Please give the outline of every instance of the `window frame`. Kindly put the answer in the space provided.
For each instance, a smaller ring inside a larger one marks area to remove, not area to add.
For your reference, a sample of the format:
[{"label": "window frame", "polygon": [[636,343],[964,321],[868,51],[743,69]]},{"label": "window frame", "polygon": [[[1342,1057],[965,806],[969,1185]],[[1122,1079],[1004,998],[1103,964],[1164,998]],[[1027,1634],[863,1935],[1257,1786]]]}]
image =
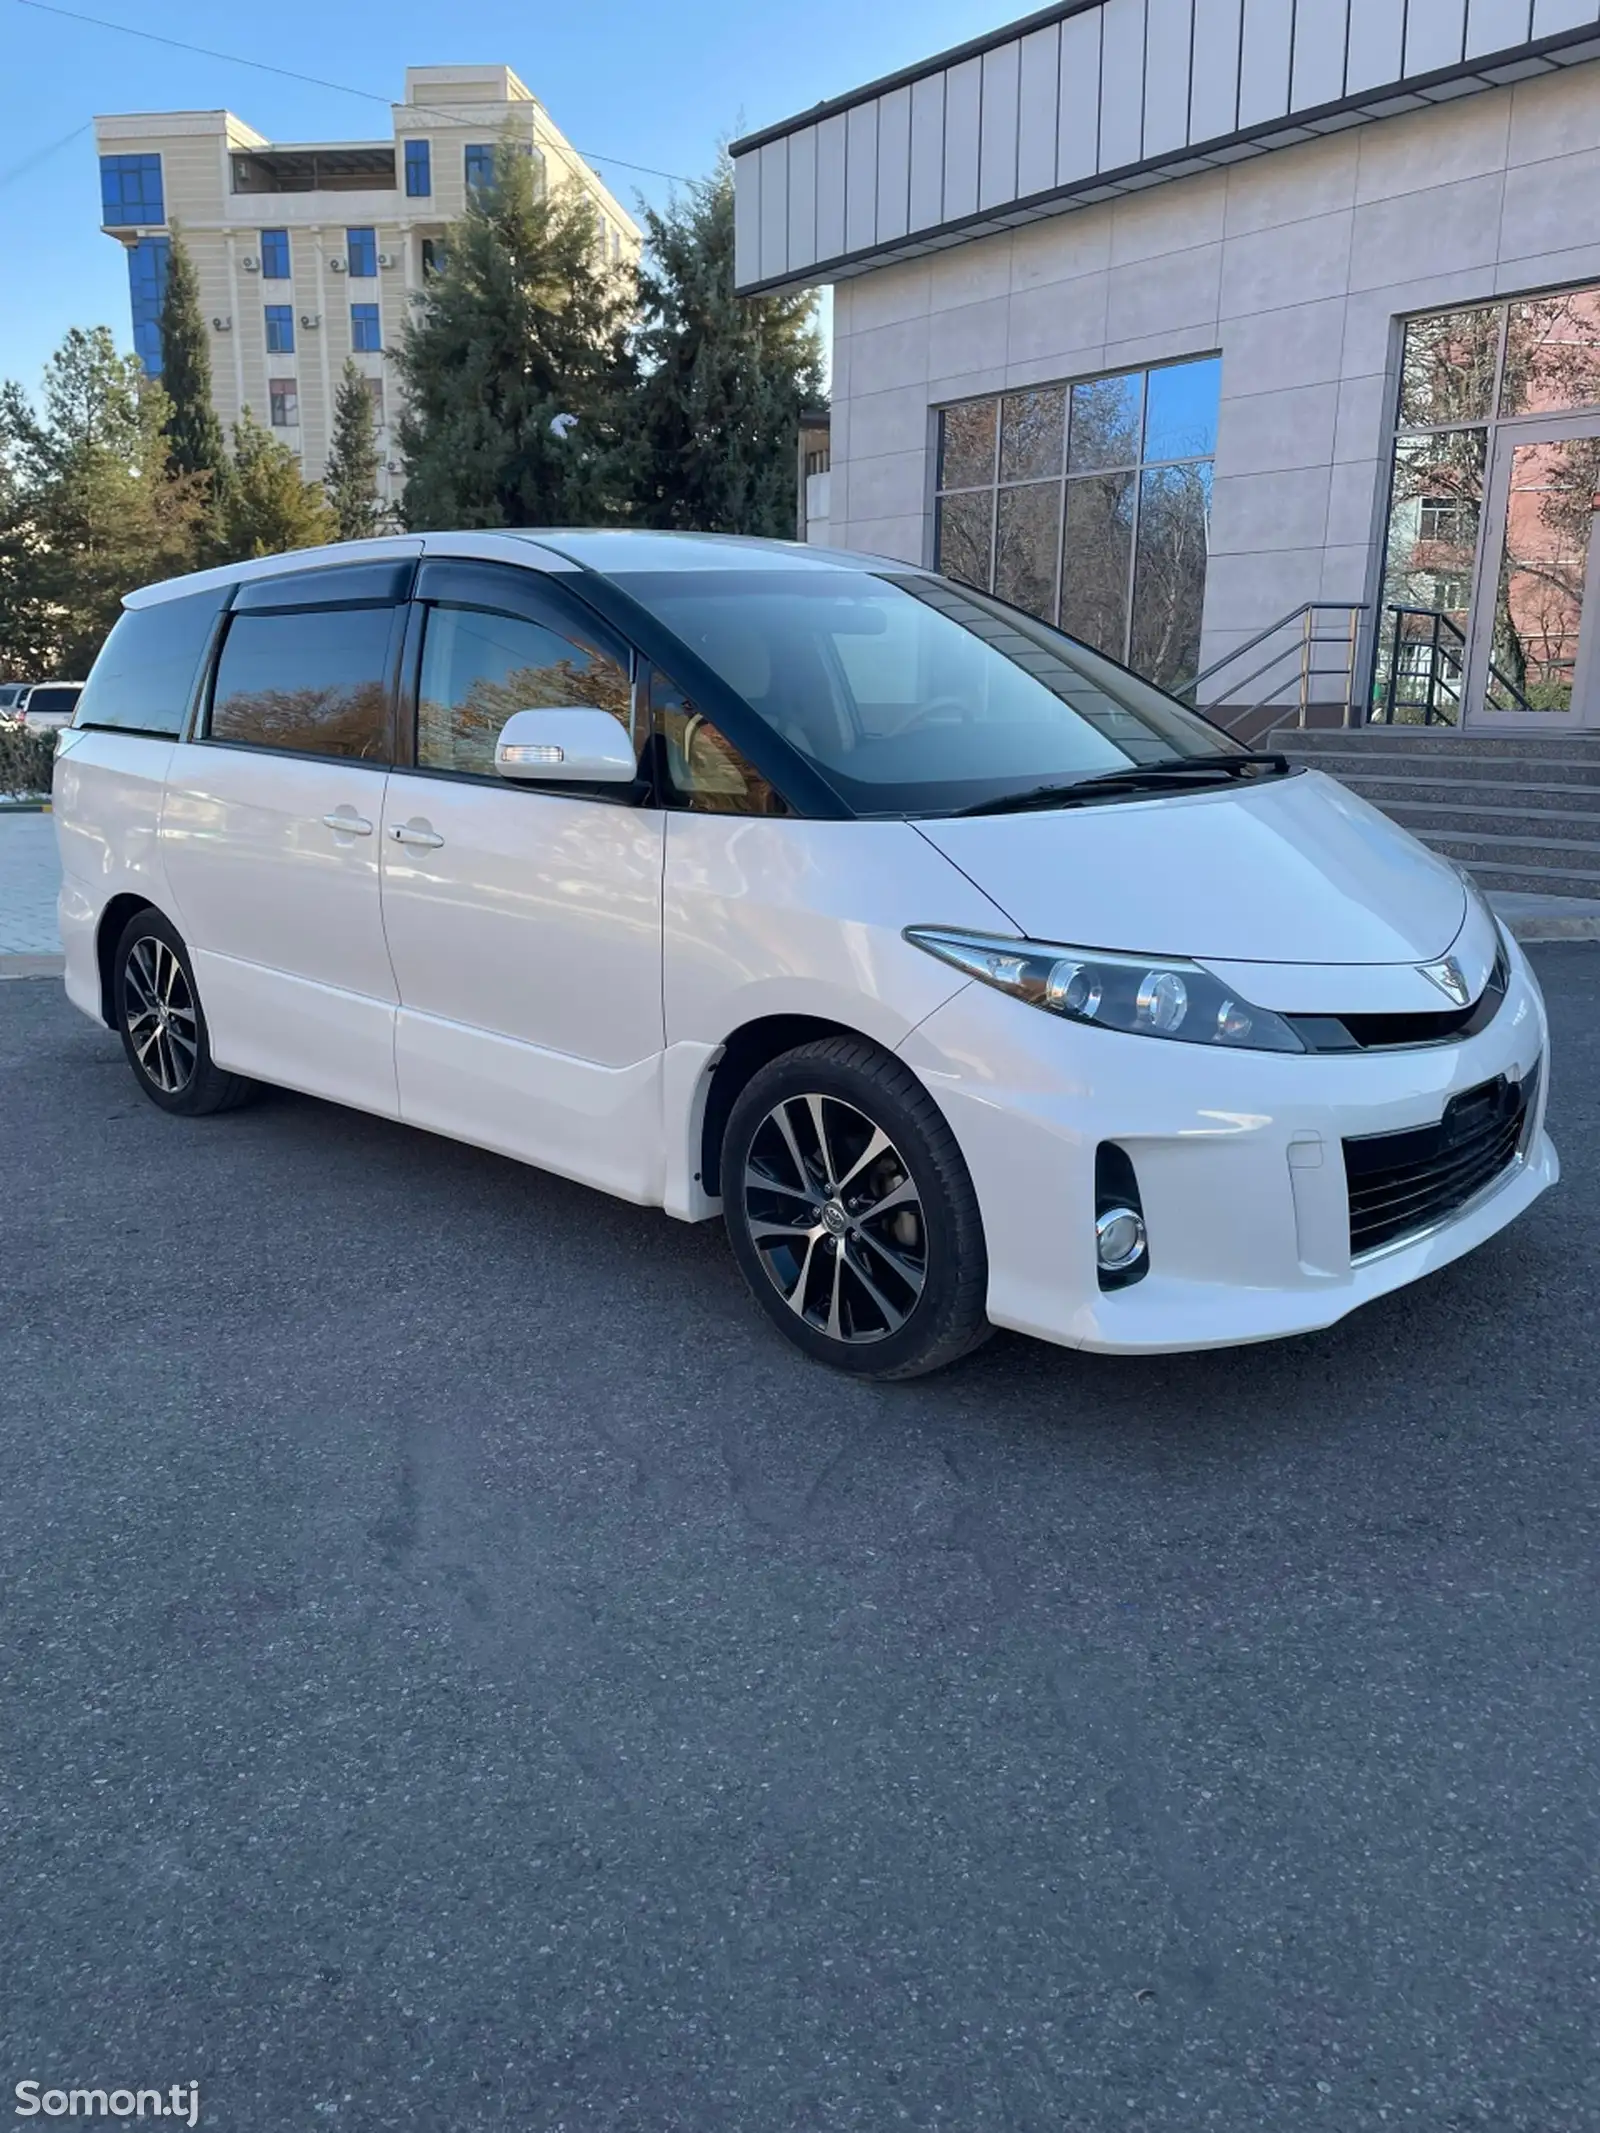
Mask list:
[{"label": "window frame", "polygon": [[[332,764],[387,774],[399,765],[402,662],[408,635],[410,585],[417,571],[414,557],[388,565],[345,565],[285,574],[284,578],[236,580],[220,613],[199,671],[192,713],[180,740],[189,745],[222,748],[259,756]],[[384,662],[385,713],[382,757],[353,757],[214,736],[210,729],[222,656],[235,623],[242,615],[254,618],[329,612],[363,612],[388,609],[391,618]],[[385,568],[393,573],[394,589],[388,596],[361,597],[360,580],[369,580]],[[272,599],[272,588],[279,584],[289,597]]]},{"label": "window frame", "polygon": [[[432,198],[431,171],[431,139],[424,137],[409,137],[404,140],[402,160],[405,198]],[[420,169],[423,183],[413,184],[414,171]]]},{"label": "window frame", "polygon": [[[432,558],[421,564],[410,603],[397,699],[398,752],[393,767],[407,775],[576,800],[599,800],[632,808],[657,805],[648,730],[648,697],[640,699],[645,667],[634,644],[588,604],[550,583],[548,573],[469,559]],[[628,786],[502,778],[498,774],[421,764],[417,759],[420,685],[428,616],[438,607],[479,612],[529,623],[567,637],[592,636],[598,649],[625,669],[629,682],[630,728],[637,768],[635,780]]]},{"label": "window frame", "polygon": [[[495,143],[463,143],[463,178],[465,191],[469,196],[475,189],[494,184]],[[482,174],[474,176],[475,163]]]},{"label": "window frame", "polygon": [[[294,330],[295,326],[294,307],[292,303],[285,305],[276,304],[263,306],[267,355],[286,354],[292,355],[296,353]],[[275,331],[280,333],[287,327],[287,342],[280,341],[275,346],[273,336]],[[275,318],[274,314],[286,314],[286,317]]]},{"label": "window frame", "polygon": [[[153,229],[165,227],[165,175],[161,151],[131,151],[103,153],[100,157],[102,223],[104,227],[119,229],[136,228]],[[137,177],[137,212],[129,212],[126,180]],[[109,212],[113,204],[108,196],[107,180],[114,176],[117,182],[116,214]],[[148,182],[153,166],[156,196],[153,203],[148,195]],[[146,212],[154,205],[155,212]]]},{"label": "window frame", "polygon": [[345,233],[347,275],[352,279],[377,279],[379,271],[377,261],[377,226],[347,226]]},{"label": "window frame", "polygon": [[[350,304],[351,349],[353,353],[383,354],[383,336],[381,306],[378,302]],[[374,337],[370,341],[360,336],[369,329]]]},{"label": "window frame", "polygon": [[[298,408],[298,377],[273,377],[269,375],[267,385],[270,428],[300,428]],[[290,411],[280,423],[275,403],[281,399],[289,402]]]},{"label": "window frame", "polygon": [[[292,248],[289,228],[285,226],[259,230],[258,234],[262,281],[292,282]],[[281,254],[282,272],[277,272],[269,260],[276,260]]]}]

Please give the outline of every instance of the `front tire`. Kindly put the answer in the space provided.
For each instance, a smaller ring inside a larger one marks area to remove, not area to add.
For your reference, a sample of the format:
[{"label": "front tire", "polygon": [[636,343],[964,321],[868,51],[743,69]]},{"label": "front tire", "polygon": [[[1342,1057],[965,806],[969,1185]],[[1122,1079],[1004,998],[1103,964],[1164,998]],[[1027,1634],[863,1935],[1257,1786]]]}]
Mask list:
[{"label": "front tire", "polygon": [[721,1183],[727,1229],[736,1259],[757,1302],[787,1338],[809,1356],[855,1375],[882,1380],[918,1377],[950,1364],[986,1340],[987,1259],[976,1196],[959,1146],[929,1093],[903,1063],[864,1040],[840,1036],[797,1047],[757,1071],[733,1105],[721,1153]]},{"label": "front tire", "polygon": [[217,1066],[212,1059],[208,1032],[187,948],[177,930],[157,911],[148,907],[129,920],[113,954],[113,1008],[126,1055],[142,1092],[158,1107],[179,1116],[203,1116],[235,1107],[256,1094],[256,1084]]}]

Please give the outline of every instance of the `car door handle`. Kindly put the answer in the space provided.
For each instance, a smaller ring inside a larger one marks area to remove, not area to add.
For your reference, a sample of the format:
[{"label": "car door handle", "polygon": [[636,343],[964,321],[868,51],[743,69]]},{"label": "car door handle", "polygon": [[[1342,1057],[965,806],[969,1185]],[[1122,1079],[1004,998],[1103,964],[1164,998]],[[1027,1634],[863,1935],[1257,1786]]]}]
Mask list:
[{"label": "car door handle", "polygon": [[396,842],[410,846],[432,849],[441,847],[446,840],[424,824],[409,823],[390,825],[389,834]]},{"label": "car door handle", "polygon": [[370,836],[374,830],[372,822],[351,812],[335,811],[325,814],[322,819],[325,825],[336,832],[354,836]]}]

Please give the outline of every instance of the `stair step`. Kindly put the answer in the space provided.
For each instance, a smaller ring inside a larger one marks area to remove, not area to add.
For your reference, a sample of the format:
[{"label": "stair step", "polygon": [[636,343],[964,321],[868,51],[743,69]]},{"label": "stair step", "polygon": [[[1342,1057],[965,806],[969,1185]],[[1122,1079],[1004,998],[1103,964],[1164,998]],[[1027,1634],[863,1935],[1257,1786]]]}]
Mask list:
[{"label": "stair step", "polygon": [[1600,733],[1550,733],[1542,735],[1500,735],[1462,736],[1451,730],[1430,734],[1426,729],[1416,727],[1388,729],[1277,729],[1262,743],[1299,759],[1351,752],[1375,759],[1391,754],[1432,753],[1462,762],[1487,759],[1545,758],[1590,762],[1600,759]]},{"label": "stair step", "polygon": [[1421,839],[1434,851],[1463,863],[1587,873],[1600,882],[1600,848],[1580,840],[1532,836],[1476,836],[1435,829]]},{"label": "stair step", "polygon": [[1584,811],[1502,806],[1462,806],[1458,801],[1442,804],[1408,800],[1384,802],[1384,812],[1418,834],[1501,837],[1526,835],[1542,842],[1554,837],[1594,845],[1600,857],[1600,808]]},{"label": "stair step", "polygon": [[1600,775],[1591,782],[1524,783],[1514,780],[1376,777],[1344,775],[1338,781],[1373,804],[1387,808],[1399,805],[1448,805],[1475,809],[1507,803],[1527,812],[1572,810],[1581,813],[1600,813]]},{"label": "stair step", "polygon": [[1481,887],[1490,891],[1520,893],[1587,901],[1600,898],[1600,875],[1572,872],[1567,870],[1520,867],[1502,867],[1486,862],[1464,862]]}]

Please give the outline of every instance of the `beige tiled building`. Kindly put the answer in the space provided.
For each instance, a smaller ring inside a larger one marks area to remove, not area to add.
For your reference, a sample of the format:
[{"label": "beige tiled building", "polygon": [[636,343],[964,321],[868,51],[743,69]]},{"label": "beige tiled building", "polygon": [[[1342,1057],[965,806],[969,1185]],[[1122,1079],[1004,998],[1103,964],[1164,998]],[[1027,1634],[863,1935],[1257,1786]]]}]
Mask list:
[{"label": "beige tiled building", "polygon": [[547,186],[580,184],[593,200],[605,253],[611,260],[636,257],[641,234],[633,219],[565,139],[515,73],[503,66],[408,68],[390,139],[290,145],[271,143],[227,110],[105,116],[95,121],[102,176],[103,228],[128,250],[135,346],[149,370],[160,369],[158,318],[171,229],[179,225],[196,266],[209,326],[217,413],[227,425],[246,407],[299,455],[308,477],[321,475],[329,446],[334,397],[346,357],[353,356],[374,395],[390,496],[401,485],[393,441],[397,386],[390,350],[450,222],[463,211],[469,186],[487,176],[502,133],[526,144]]}]

